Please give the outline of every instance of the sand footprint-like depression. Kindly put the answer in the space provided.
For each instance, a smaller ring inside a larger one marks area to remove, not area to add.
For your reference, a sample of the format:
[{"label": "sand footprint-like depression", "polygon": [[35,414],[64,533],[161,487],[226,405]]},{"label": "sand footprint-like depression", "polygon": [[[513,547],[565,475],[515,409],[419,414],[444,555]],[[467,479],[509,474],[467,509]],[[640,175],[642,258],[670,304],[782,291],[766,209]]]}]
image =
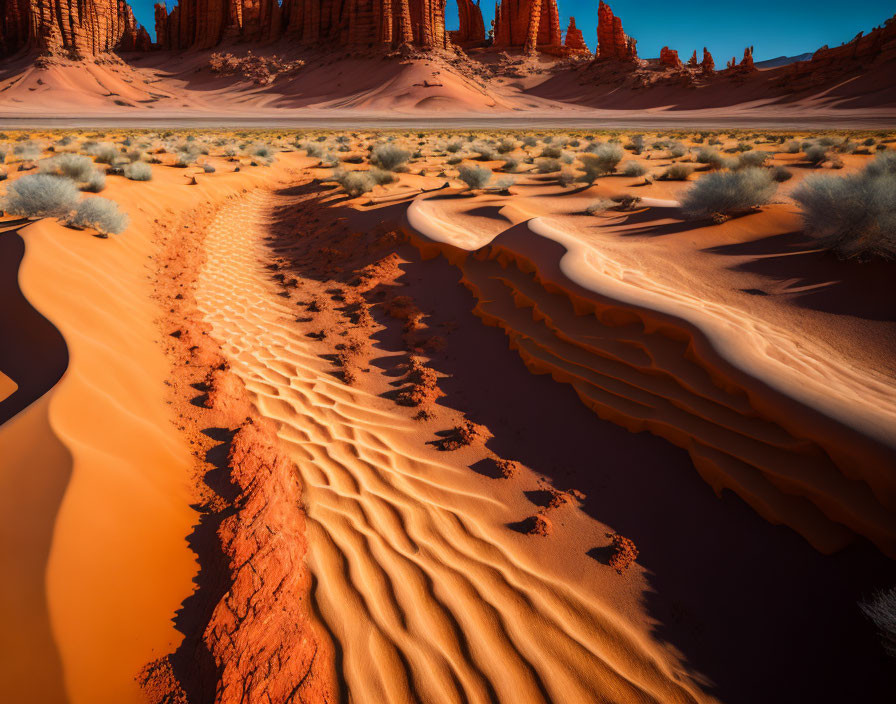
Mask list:
[{"label": "sand footprint-like depression", "polygon": [[207,233],[207,262],[198,280],[197,302],[237,374],[243,379],[260,413],[279,423],[279,435],[298,469],[303,489],[315,605],[335,644],[343,701],[354,702],[692,702],[709,700],[667,649],[651,639],[648,628],[611,609],[587,580],[567,580],[527,554],[524,538],[507,530],[499,500],[476,488],[472,469],[451,463],[451,457],[424,444],[416,424],[377,396],[341,383],[312,341],[295,330],[296,304],[279,295],[263,265],[263,243],[273,210],[284,198],[256,192],[222,210]]}]

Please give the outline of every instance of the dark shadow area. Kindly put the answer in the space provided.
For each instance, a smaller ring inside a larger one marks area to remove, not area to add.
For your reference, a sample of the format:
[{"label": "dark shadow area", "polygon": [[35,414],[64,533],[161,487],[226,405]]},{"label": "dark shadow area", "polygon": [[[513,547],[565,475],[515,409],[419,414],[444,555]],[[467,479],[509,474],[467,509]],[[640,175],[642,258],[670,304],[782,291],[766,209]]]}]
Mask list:
[{"label": "dark shadow area", "polygon": [[[703,251],[725,256],[746,257],[751,259],[732,265],[732,270],[758,274],[783,287],[779,294],[788,296],[792,302],[804,308],[839,315],[846,315],[870,320],[896,322],[896,297],[893,292],[896,279],[896,263],[882,260],[864,262],[840,259],[832,253],[819,250],[817,244],[800,232],[790,232],[753,241],[709,248]],[[790,290],[813,287],[806,291]]]},{"label": "dark shadow area", "polygon": [[[394,292],[412,297],[430,331],[445,337],[445,347],[429,355],[429,366],[440,373],[441,404],[462,412],[469,420],[486,426],[494,435],[486,445],[501,458],[519,461],[550,480],[556,489],[584,491],[583,510],[609,528],[631,539],[641,552],[638,561],[647,571],[651,590],[645,594],[647,613],[656,620],[655,635],[681,652],[688,670],[711,680],[710,690],[727,704],[806,702],[883,701],[896,687],[896,672],[856,604],[878,590],[896,585],[896,565],[863,541],[836,555],[821,555],[792,530],[770,524],[728,491],[719,498],[696,471],[687,452],[649,433],[634,434],[597,416],[580,401],[572,387],[529,372],[501,329],[486,326],[472,313],[476,301],[461,282],[460,271],[441,257],[422,261],[415,247],[398,243],[387,250],[364,247],[364,239],[375,226],[370,219],[355,248],[345,254],[338,280],[350,281],[358,269],[391,251],[401,257],[401,287],[380,284],[363,294],[376,321],[386,327],[372,335],[375,355],[370,363],[397,377],[408,354],[401,321],[386,317],[379,304]],[[325,282],[336,280],[315,263],[312,247],[304,248],[299,235],[272,243],[275,255],[290,254],[293,273]],[[581,558],[608,562],[607,545],[602,541]],[[482,476],[498,476],[493,461],[478,461],[471,469]],[[374,212],[380,222],[400,218],[405,205]],[[362,223],[350,210],[338,208],[327,217]],[[284,207],[276,216],[283,222],[301,222],[300,214]],[[510,529],[527,532],[535,527],[522,516]]]},{"label": "dark shadow area", "polygon": [[67,369],[69,356],[64,338],[54,325],[32,306],[20,290],[18,280],[19,267],[25,252],[25,243],[16,229],[0,233],[0,329],[3,339],[0,349],[0,370],[17,384],[18,388],[8,397],[0,401],[0,425],[12,418],[55,386]]}]

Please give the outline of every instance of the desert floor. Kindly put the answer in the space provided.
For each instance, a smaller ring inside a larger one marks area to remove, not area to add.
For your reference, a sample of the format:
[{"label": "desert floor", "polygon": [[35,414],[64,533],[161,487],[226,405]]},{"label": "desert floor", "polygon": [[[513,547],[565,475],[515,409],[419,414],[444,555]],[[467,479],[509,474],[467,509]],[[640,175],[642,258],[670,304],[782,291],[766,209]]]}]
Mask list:
[{"label": "desert floor", "polygon": [[[791,192],[809,176],[854,174],[895,143],[890,133],[663,130],[648,133],[636,154],[631,132],[377,130],[145,130],[116,128],[5,134],[10,149],[0,192],[62,152],[93,154],[91,144],[113,143],[103,192],[131,219],[124,232],[103,237],[55,219],[0,218],[0,636],[0,700],[87,703],[246,701],[441,702],[883,702],[896,686],[896,671],[858,605],[896,583],[896,312],[893,261],[841,260],[806,236]],[[769,152],[764,166],[788,170],[769,204],[732,218],[687,220],[680,200],[708,168],[694,159],[709,139],[731,161],[752,150]],[[409,158],[364,193],[348,194],[344,171],[367,171],[378,143],[405,150]],[[620,169],[587,183],[577,178],[589,142],[625,145]],[[830,159],[813,167],[793,140],[827,144]],[[458,177],[462,165],[494,172],[482,188],[467,188]],[[122,175],[126,160],[149,163],[152,180],[136,181]],[[685,167],[684,181],[661,178],[674,165]],[[631,161],[644,173],[623,176]]]}]

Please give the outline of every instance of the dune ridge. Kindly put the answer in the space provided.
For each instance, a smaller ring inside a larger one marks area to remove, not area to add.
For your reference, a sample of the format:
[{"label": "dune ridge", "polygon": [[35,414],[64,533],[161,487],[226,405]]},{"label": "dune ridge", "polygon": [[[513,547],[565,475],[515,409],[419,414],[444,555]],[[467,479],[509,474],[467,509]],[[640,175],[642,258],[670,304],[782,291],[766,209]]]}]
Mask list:
[{"label": "dune ridge", "polygon": [[308,563],[314,577],[313,599],[335,643],[347,700],[494,702],[591,701],[608,691],[619,702],[711,702],[670,654],[641,627],[602,602],[601,598],[552,574],[525,552],[526,538],[506,529],[501,503],[469,482],[470,472],[420,441],[418,424],[377,394],[341,383],[318,353],[317,342],[295,334],[296,303],[278,293],[262,264],[267,256],[261,243],[281,197],[255,192],[221,212],[206,236],[207,263],[198,281],[196,300],[231,366],[244,383],[261,415],[278,423],[280,439],[299,471],[307,519]]},{"label": "dune ridge", "polygon": [[718,492],[730,488],[766,519],[791,526],[818,549],[829,553],[846,545],[855,534],[867,537],[888,555],[896,554],[896,487],[891,470],[896,459],[891,433],[896,417],[892,379],[842,362],[837,355],[816,354],[762,320],[741,320],[721,307],[687,299],[687,293],[665,289],[642,272],[623,267],[544,217],[529,218],[493,237],[471,237],[440,216],[437,202],[420,198],[408,207],[406,228],[425,256],[443,254],[463,271],[463,281],[479,301],[475,312],[488,324],[500,326],[533,373],[546,373],[573,386],[581,399],[599,415],[636,432],[648,430],[688,450],[700,475]]}]

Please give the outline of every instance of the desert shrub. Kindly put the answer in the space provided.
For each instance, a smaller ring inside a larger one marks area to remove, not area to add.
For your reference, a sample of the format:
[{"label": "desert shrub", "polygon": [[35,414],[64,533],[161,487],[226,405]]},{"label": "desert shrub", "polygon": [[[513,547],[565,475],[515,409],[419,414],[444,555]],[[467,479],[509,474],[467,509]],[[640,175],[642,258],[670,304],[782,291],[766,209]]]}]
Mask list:
[{"label": "desert shrub", "polygon": [[864,173],[870,177],[875,177],[888,175],[892,176],[896,176],[896,152],[881,152],[870,162],[864,167]]},{"label": "desert shrub", "polygon": [[74,208],[78,200],[78,191],[72,179],[45,174],[33,174],[20,177],[8,186],[6,195],[0,201],[0,208],[10,214],[25,217],[52,217],[65,215]]},{"label": "desert shrub", "polygon": [[590,215],[595,215],[615,206],[614,200],[606,199],[599,199],[588,206],[587,205],[586,212]]},{"label": "desert shrub", "polygon": [[858,605],[862,611],[874,624],[878,630],[884,649],[891,656],[896,658],[896,588],[885,591],[878,592],[870,601]]},{"label": "desert shrub", "polygon": [[514,172],[518,170],[520,163],[518,159],[511,157],[504,157],[504,164],[502,170],[509,172]]},{"label": "desert shrub", "polygon": [[85,199],[78,203],[74,213],[70,216],[67,222],[73,226],[83,228],[93,228],[103,235],[118,234],[125,230],[129,222],[128,216],[122,212],[114,201],[98,196]]},{"label": "desert shrub", "polygon": [[716,170],[723,168],[726,164],[726,158],[713,147],[704,147],[699,149],[696,156],[696,160],[698,163],[705,164],[711,169]]},{"label": "desert shrub", "polygon": [[693,167],[683,164],[672,164],[658,177],[664,180],[683,181],[687,180],[693,171]]},{"label": "desert shrub", "polygon": [[41,145],[32,141],[26,141],[16,144],[13,148],[13,154],[19,161],[30,162],[38,159],[42,152],[43,151]]},{"label": "desert shrub", "polygon": [[488,190],[497,191],[507,191],[507,189],[515,183],[514,178],[510,176],[506,176],[501,178],[490,181],[486,187]]},{"label": "desert shrub", "polygon": [[119,155],[119,150],[114,144],[107,142],[92,145],[87,149],[87,153],[94,158],[97,163],[108,164],[112,164]]},{"label": "desert shrub", "polygon": [[812,165],[817,167],[824,163],[828,159],[828,155],[826,147],[820,144],[816,144],[807,147],[804,151],[807,162]]},{"label": "desert shrub", "polygon": [[130,180],[139,181],[149,181],[152,177],[152,171],[149,164],[142,162],[134,162],[123,167],[123,175]]},{"label": "desert shrub", "polygon": [[560,161],[554,158],[540,158],[536,164],[536,170],[540,173],[552,173],[560,170],[561,166]]},{"label": "desert shrub", "polygon": [[48,159],[42,160],[38,165],[41,173],[68,177],[76,181],[83,182],[87,180],[89,176],[94,170],[94,164],[90,159],[82,155],[66,153],[57,155]]},{"label": "desert shrub", "polygon": [[216,169],[213,165],[206,162],[202,164],[202,166],[204,173],[215,173]]},{"label": "desert shrub", "polygon": [[776,166],[771,169],[771,174],[774,181],[781,183],[789,180],[793,177],[793,173],[788,169],[782,166]]},{"label": "desert shrub", "polygon": [[382,185],[394,182],[396,180],[396,176],[392,172],[383,170],[376,168],[371,168],[368,173],[373,182],[377,185]]},{"label": "desert shrub", "polygon": [[736,168],[740,169],[747,168],[751,168],[764,166],[766,161],[771,157],[771,153],[757,150],[744,153],[739,156],[737,161]]},{"label": "desert shrub", "polygon": [[464,160],[460,155],[455,155],[450,157],[445,161],[449,165],[455,165],[460,163]]},{"label": "desert shrub", "polygon": [[396,145],[387,143],[375,146],[372,151],[370,160],[372,165],[384,170],[392,171],[406,163],[410,157],[410,153]]},{"label": "desert shrub", "polygon": [[805,232],[818,240],[820,245],[845,258],[896,258],[896,173],[887,169],[887,165],[872,163],[861,172],[843,177],[812,175],[796,187],[791,195],[801,206]]},{"label": "desert shrub", "polygon": [[566,188],[576,181],[577,175],[572,169],[562,169],[556,178],[559,185]]},{"label": "desert shrub", "polygon": [[369,172],[361,171],[346,171],[338,168],[334,173],[334,178],[342,187],[349,196],[353,198],[361,195],[372,190],[375,184]]},{"label": "desert shrub", "polygon": [[774,194],[776,186],[769,171],[765,169],[752,168],[731,172],[713,172],[701,177],[685,194],[682,200],[682,209],[686,216],[693,218],[707,217],[717,215],[728,215],[745,212],[767,203]]},{"label": "desert shrub", "polygon": [[539,156],[542,158],[559,159],[563,154],[563,150],[561,146],[548,145],[543,148]]},{"label": "desert shrub", "polygon": [[676,142],[670,145],[667,150],[667,156],[670,158],[679,158],[684,156],[687,152],[686,147],[680,143]]},{"label": "desert shrub", "polygon": [[633,161],[627,161],[622,171],[622,174],[627,177],[640,177],[647,173],[648,170],[642,163]]},{"label": "desert shrub", "polygon": [[512,151],[516,148],[516,144],[514,140],[508,138],[504,138],[500,140],[498,145],[497,150],[500,154],[504,154],[508,153]]},{"label": "desert shrub", "polygon": [[784,147],[784,151],[791,154],[796,154],[801,152],[801,146],[800,142],[794,140],[787,143]]},{"label": "desert shrub", "polygon": [[463,165],[459,169],[458,178],[464,182],[470,190],[484,188],[487,183],[491,180],[493,174],[491,170],[484,167]]},{"label": "desert shrub", "polygon": [[88,176],[85,182],[80,185],[80,189],[83,191],[97,193],[105,189],[106,183],[106,174],[102,171],[94,168]]},{"label": "desert shrub", "polygon": [[448,143],[445,148],[447,152],[452,153],[456,153],[460,151],[463,147],[463,142],[459,140],[455,140]]},{"label": "desert shrub", "polygon": [[477,155],[477,159],[484,161],[494,161],[497,157],[495,151],[492,145],[481,141],[479,142],[475,142],[470,148],[471,152]]},{"label": "desert shrub", "polygon": [[538,141],[536,137],[532,136],[525,136],[522,141],[524,146],[529,147],[533,147],[537,145]]},{"label": "desert shrub", "polygon": [[598,177],[607,174],[615,172],[617,166],[623,157],[624,153],[621,147],[617,144],[604,143],[606,144],[599,144],[588,154],[582,154],[581,159],[585,182],[592,183]]},{"label": "desert shrub", "polygon": [[0,170],[0,181],[2,181],[7,180],[8,176],[8,174],[5,170],[1,169]]}]

